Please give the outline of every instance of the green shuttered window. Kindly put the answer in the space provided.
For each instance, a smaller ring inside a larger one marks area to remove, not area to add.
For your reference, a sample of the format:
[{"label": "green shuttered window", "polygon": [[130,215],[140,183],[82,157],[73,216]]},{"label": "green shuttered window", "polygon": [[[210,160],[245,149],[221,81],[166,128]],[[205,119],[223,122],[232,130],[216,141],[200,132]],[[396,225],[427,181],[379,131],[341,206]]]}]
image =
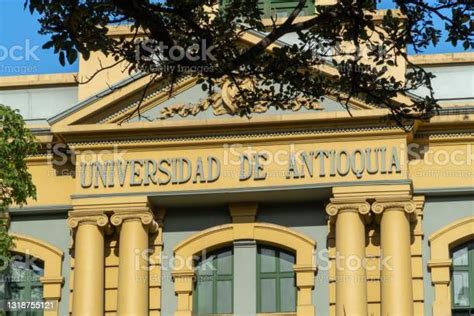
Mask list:
[{"label": "green shuttered window", "polygon": [[471,241],[456,248],[452,252],[452,272],[451,276],[452,310],[453,315],[458,316],[467,316],[474,315],[474,241]]},{"label": "green shuttered window", "polygon": [[292,267],[295,263],[295,256],[288,252],[276,248],[265,246],[259,246],[257,258],[257,311],[260,313],[285,312],[296,312],[296,297],[295,274]]},{"label": "green shuttered window", "polygon": [[193,298],[193,315],[230,314],[233,312],[233,250],[230,248],[226,248],[208,254],[195,263],[196,279]]}]

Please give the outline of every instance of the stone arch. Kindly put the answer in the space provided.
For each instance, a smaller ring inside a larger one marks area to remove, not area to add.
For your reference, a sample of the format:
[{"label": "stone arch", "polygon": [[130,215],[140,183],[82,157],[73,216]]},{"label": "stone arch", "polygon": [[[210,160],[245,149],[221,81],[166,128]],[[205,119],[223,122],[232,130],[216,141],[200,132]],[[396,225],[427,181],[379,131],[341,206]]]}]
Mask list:
[{"label": "stone arch", "polygon": [[[240,240],[253,240],[275,246],[292,251],[296,254],[296,262],[294,269],[296,275],[297,297],[297,315],[314,315],[314,309],[311,292],[314,286],[314,275],[316,268],[314,261],[314,251],[316,244],[314,240],[302,234],[282,226],[264,223],[236,223],[218,226],[205,230],[190,237],[179,244],[174,249],[174,255],[182,261],[191,263],[193,257],[202,251],[216,249],[231,244],[235,241]],[[194,274],[194,270],[187,265],[181,265],[173,271],[173,275],[175,284],[175,289],[178,299],[178,309],[175,316],[190,316],[192,313],[192,297]]]},{"label": "stone arch", "polygon": [[474,216],[470,217],[464,218],[441,228],[435,232],[429,237],[429,241],[431,254],[431,258],[427,265],[431,271],[431,276],[435,291],[435,298],[433,304],[433,316],[444,315],[451,315],[451,306],[450,275],[452,262],[450,254],[451,249],[469,240],[474,239]]},{"label": "stone arch", "polygon": [[53,301],[56,305],[56,310],[45,310],[45,315],[48,316],[59,315],[59,310],[58,306],[61,296],[61,289],[64,279],[62,275],[62,268],[63,252],[50,244],[30,236],[13,233],[11,233],[13,240],[13,246],[11,247],[11,251],[23,254],[27,254],[39,259],[44,262],[44,274],[40,279],[40,281],[43,285],[43,298],[47,301]]}]

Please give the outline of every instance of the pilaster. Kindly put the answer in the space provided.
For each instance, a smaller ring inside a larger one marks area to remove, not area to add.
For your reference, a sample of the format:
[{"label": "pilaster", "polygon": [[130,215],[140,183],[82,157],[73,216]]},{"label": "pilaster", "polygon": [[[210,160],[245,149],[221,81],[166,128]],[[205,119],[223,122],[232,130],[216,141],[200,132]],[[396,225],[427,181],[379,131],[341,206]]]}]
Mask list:
[{"label": "pilaster", "polygon": [[166,208],[158,208],[154,213],[156,222],[158,225],[158,229],[155,233],[151,233],[149,237],[150,252],[149,265],[149,305],[150,315],[157,316],[161,314],[162,304],[161,300],[162,290],[162,255],[164,243],[163,238],[163,229],[166,212]]},{"label": "pilaster", "polygon": [[315,315],[315,307],[312,301],[312,291],[314,287],[314,280],[315,274],[317,269],[315,265],[300,264],[296,264],[293,268],[296,277],[297,295],[297,316],[308,316]]},{"label": "pilaster", "polygon": [[193,287],[195,275],[194,270],[184,269],[179,270],[172,271],[172,276],[174,281],[175,287],[175,292],[177,296],[177,309],[175,312],[174,316],[192,316],[192,297]]},{"label": "pilaster", "polygon": [[431,271],[432,284],[434,285],[435,299],[432,307],[433,315],[451,315],[451,306],[452,306],[450,286],[451,278],[451,272],[452,260],[430,260],[428,263],[428,267]]}]

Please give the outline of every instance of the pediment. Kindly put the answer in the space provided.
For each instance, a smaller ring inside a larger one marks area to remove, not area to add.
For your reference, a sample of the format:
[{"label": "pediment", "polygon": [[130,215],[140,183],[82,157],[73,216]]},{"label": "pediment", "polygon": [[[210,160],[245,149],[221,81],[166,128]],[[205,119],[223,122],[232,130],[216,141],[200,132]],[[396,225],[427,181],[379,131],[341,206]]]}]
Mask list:
[{"label": "pediment", "polygon": [[[232,100],[236,97],[235,88],[224,79],[220,80],[216,91],[210,95],[202,90],[195,77],[187,75],[172,83],[167,78],[161,78],[151,81],[151,75],[139,74],[114,85],[99,93],[81,102],[64,112],[48,120],[51,125],[62,126],[86,124],[115,124],[140,121],[146,122],[167,118],[171,120],[195,119],[195,118],[207,120],[221,116],[234,114],[235,106]],[[303,98],[294,101],[289,104],[279,104],[287,110],[276,109],[270,104],[263,102],[257,105],[254,115],[291,114],[309,111],[330,112],[377,108],[377,106],[371,105],[355,98],[350,99],[347,103],[338,102],[335,96],[328,95],[320,102],[308,102]],[[240,39],[244,45],[257,44],[265,35],[247,32]],[[329,75],[334,75],[335,69],[327,64],[319,70]],[[271,51],[276,46],[281,45],[274,43],[267,49]],[[171,114],[175,114],[172,118],[168,118]]]},{"label": "pediment", "polygon": [[[83,101],[72,108],[51,119],[50,123],[57,126],[87,124],[120,124],[125,122],[150,121],[165,119],[175,120],[198,119],[210,119],[228,115],[235,115],[235,100],[238,96],[235,86],[230,84],[228,80],[220,80],[214,92],[209,95],[207,91],[203,91],[196,78],[192,76],[185,76],[171,84],[168,80],[162,79],[150,82],[150,77],[146,75],[132,78],[119,83],[93,97]],[[251,116],[262,115],[302,113],[311,111],[326,112],[347,111],[346,105],[338,101],[331,95],[318,102],[310,102],[303,97],[287,104],[279,104],[282,109],[278,109],[266,102],[262,102],[256,105],[255,112]],[[356,99],[351,99],[347,105],[349,110],[370,109],[375,108]]]}]

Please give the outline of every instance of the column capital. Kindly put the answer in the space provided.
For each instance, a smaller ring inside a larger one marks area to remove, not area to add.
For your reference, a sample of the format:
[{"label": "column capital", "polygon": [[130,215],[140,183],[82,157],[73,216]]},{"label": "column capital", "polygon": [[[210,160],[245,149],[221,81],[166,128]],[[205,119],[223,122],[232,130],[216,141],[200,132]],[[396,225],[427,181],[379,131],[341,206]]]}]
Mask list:
[{"label": "column capital", "polygon": [[372,211],[376,214],[380,214],[384,211],[390,209],[395,209],[402,210],[408,214],[412,214],[414,213],[416,209],[416,205],[414,201],[410,199],[405,200],[381,199],[377,199],[372,205]]},{"label": "column capital", "polygon": [[364,199],[337,199],[331,198],[330,203],[326,205],[326,212],[330,217],[331,222],[333,223],[339,213],[346,212],[354,212],[364,216],[369,214],[370,210],[370,204]]},{"label": "column capital", "polygon": [[184,268],[184,269],[172,271],[171,275],[172,275],[173,280],[175,283],[175,291],[178,295],[181,294],[191,294],[193,289],[193,285],[195,274],[194,270]]},{"label": "column capital", "polygon": [[100,227],[106,227],[109,222],[107,215],[103,213],[91,212],[77,212],[74,211],[70,212],[67,220],[67,224],[70,229],[76,229],[79,225],[84,223],[96,225]]},{"label": "column capital", "polygon": [[150,232],[153,233],[157,232],[159,227],[157,222],[154,220],[154,216],[152,212],[149,208],[145,208],[141,210],[119,211],[115,212],[111,217],[111,223],[115,226],[120,227],[124,221],[131,220],[138,220],[144,225],[148,227]]}]

